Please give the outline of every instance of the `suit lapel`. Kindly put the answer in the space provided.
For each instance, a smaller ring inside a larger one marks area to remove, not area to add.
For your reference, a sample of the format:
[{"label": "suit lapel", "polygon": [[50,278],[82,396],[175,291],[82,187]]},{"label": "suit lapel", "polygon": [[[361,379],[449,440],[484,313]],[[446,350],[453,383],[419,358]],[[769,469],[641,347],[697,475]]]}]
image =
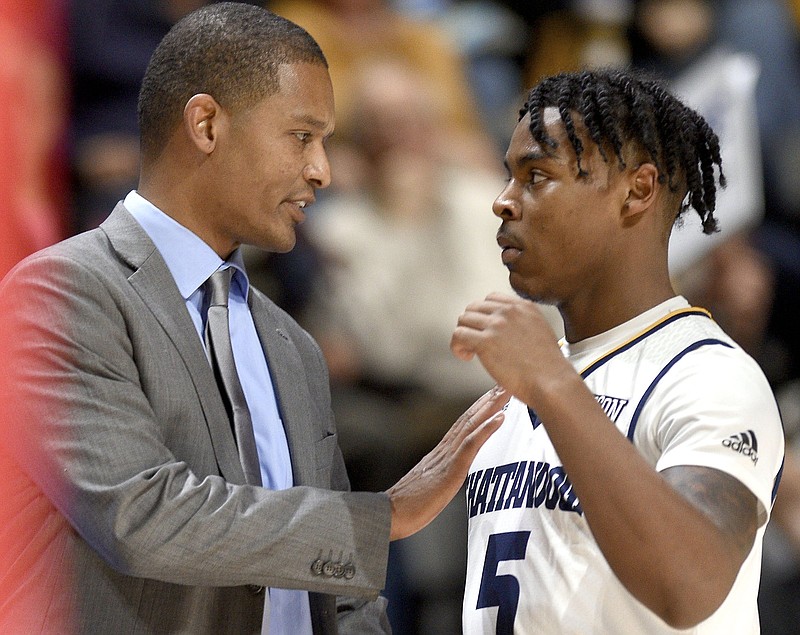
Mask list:
[{"label": "suit lapel", "polygon": [[235,483],[245,483],[236,445],[219,391],[196,330],[172,276],[158,251],[142,228],[122,205],[118,204],[110,216],[101,226],[120,257],[131,266],[134,271],[128,281],[164,329],[181,356],[192,379],[194,390],[204,413],[220,472],[226,480]]},{"label": "suit lapel", "polygon": [[291,455],[294,485],[315,485],[316,466],[313,451],[316,442],[312,434],[313,426],[309,426],[306,421],[311,400],[303,366],[298,352],[288,335],[275,326],[279,323],[273,307],[264,297],[251,289],[254,321],[268,364]]}]

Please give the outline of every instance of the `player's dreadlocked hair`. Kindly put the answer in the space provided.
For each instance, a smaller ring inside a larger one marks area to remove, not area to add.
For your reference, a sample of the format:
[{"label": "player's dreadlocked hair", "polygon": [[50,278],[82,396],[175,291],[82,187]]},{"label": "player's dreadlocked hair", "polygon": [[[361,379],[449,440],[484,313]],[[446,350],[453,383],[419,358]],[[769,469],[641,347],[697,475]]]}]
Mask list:
[{"label": "player's dreadlocked hair", "polygon": [[545,107],[556,107],[577,157],[578,175],[587,175],[580,164],[584,147],[576,131],[573,113],[580,115],[592,141],[597,145],[604,160],[608,162],[607,149],[612,148],[621,170],[625,167],[622,147],[631,142],[645,151],[658,169],[660,183],[666,180],[671,191],[676,192],[683,185],[687,194],[677,213],[678,217],[690,207],[694,207],[701,219],[704,233],[710,234],[717,231],[717,221],[714,215],[716,196],[714,164],[718,165],[720,186],[724,188],[726,183],[722,168],[718,138],[704,118],[671,95],[656,81],[630,73],[613,70],[560,73],[544,79],[530,91],[528,98],[520,112],[520,119],[530,112],[530,130],[533,137],[542,147],[555,147],[558,143],[545,132],[542,115]]}]

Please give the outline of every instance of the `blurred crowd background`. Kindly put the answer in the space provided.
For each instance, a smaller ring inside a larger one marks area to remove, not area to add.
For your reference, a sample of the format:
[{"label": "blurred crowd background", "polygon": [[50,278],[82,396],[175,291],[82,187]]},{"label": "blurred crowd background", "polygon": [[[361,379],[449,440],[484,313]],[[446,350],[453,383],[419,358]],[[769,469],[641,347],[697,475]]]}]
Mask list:
[{"label": "blurred crowd background", "polygon": [[[247,251],[250,278],[318,338],[331,368],[333,402],[354,489],[384,490],[431,448],[453,420],[492,383],[478,365],[456,362],[447,347],[457,316],[469,301],[509,288],[494,240],[497,224],[490,207],[505,178],[501,160],[527,89],[544,74],[590,66],[634,66],[658,75],[709,120],[721,137],[724,166],[730,185],[717,199],[722,232],[709,239],[689,220],[674,233],[670,260],[676,288],[693,302],[708,307],[718,322],[761,363],[777,394],[789,443],[786,466],[767,539],[760,603],[764,635],[800,632],[800,417],[800,0],[278,0],[264,5],[305,27],[318,40],[329,61],[337,106],[337,133],[329,143],[334,185],[319,196],[291,254],[275,255]],[[0,0],[0,123],[5,151],[0,177],[0,276],[28,253],[100,223],[136,183],[138,172],[136,104],[139,83],[150,55],[172,23],[204,2],[197,0]],[[438,520],[417,536],[392,545],[387,593],[390,598],[390,617],[397,635],[459,633],[466,527],[463,498],[459,496]],[[559,334],[558,316],[551,310],[554,333]]]}]

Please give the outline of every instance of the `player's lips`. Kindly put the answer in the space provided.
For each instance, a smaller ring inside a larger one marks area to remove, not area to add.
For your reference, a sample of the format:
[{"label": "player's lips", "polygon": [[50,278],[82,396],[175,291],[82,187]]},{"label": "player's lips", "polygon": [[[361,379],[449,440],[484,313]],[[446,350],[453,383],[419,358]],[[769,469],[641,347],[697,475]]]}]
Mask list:
[{"label": "player's lips", "polygon": [[507,266],[511,264],[519,258],[522,252],[522,248],[520,247],[513,241],[506,236],[502,235],[497,235],[497,242],[502,250],[501,256],[503,264]]}]

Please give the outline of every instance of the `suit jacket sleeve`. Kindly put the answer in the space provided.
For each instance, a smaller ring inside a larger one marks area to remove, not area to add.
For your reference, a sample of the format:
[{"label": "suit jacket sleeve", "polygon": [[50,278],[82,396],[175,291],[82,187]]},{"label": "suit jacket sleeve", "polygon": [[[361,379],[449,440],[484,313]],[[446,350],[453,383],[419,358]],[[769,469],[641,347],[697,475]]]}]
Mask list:
[{"label": "suit jacket sleeve", "polygon": [[[303,485],[278,492],[234,482],[223,474],[230,446],[214,440],[220,427],[221,403],[205,394],[213,384],[195,381],[203,351],[195,332],[188,331],[188,314],[169,328],[130,281],[142,273],[117,260],[98,231],[26,260],[4,281],[0,296],[0,336],[7,351],[8,387],[14,397],[14,407],[6,410],[10,453],[88,544],[113,568],[125,574],[181,584],[220,586],[255,584],[375,599],[385,580],[390,514],[388,499],[383,493],[349,493],[325,387],[307,414],[325,413],[311,423],[315,473],[330,474],[330,486],[341,491]],[[312,561],[330,556],[351,560],[356,572],[351,579],[314,575]],[[150,280],[174,313],[183,301],[170,277],[161,273]],[[299,355],[311,389],[319,389],[320,373]]]}]

